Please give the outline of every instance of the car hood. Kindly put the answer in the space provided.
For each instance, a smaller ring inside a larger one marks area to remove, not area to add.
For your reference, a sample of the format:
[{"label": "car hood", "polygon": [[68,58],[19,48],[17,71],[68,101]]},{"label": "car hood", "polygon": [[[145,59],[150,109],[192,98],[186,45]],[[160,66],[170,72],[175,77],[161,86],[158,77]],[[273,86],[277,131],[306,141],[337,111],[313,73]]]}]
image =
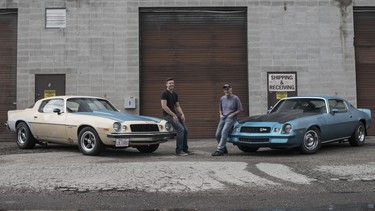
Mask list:
[{"label": "car hood", "polygon": [[243,118],[238,121],[239,123],[252,122],[273,122],[284,123],[295,119],[305,117],[305,116],[318,115],[315,113],[305,113],[301,110],[290,110],[292,111],[283,112],[271,113],[263,115],[252,116]]},{"label": "car hood", "polygon": [[99,111],[87,112],[83,112],[77,113],[75,114],[85,115],[94,116],[111,119],[115,121],[123,122],[126,121],[152,121],[156,123],[160,122],[161,120],[162,119],[153,117],[137,115],[132,115],[120,112],[115,111],[101,110],[97,110]]}]

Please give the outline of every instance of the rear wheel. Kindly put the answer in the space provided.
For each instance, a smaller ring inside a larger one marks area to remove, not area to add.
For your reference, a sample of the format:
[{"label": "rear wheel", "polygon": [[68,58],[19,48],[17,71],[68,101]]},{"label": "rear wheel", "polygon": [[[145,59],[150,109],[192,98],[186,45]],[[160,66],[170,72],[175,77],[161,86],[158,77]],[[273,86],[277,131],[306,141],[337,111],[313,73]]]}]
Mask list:
[{"label": "rear wheel", "polygon": [[260,148],[258,147],[250,147],[241,145],[237,145],[237,146],[241,151],[246,152],[255,152]]},{"label": "rear wheel", "polygon": [[89,127],[85,127],[80,131],[79,136],[78,142],[78,146],[81,152],[85,155],[90,155],[92,156],[97,155],[104,149],[104,145],[100,139],[97,133],[93,128]]},{"label": "rear wheel", "polygon": [[156,151],[158,149],[159,145],[160,144],[151,144],[153,145],[148,145],[140,146],[136,147],[139,152],[146,153],[152,153]]},{"label": "rear wheel", "polygon": [[300,147],[300,151],[305,154],[313,154],[317,152],[320,148],[322,144],[321,145],[320,132],[317,127],[312,127],[307,130],[304,136],[302,143]]},{"label": "rear wheel", "polygon": [[364,144],[365,140],[365,136],[366,132],[364,124],[361,122],[359,122],[356,127],[356,128],[351,137],[349,140],[350,145],[353,146],[362,146]]},{"label": "rear wheel", "polygon": [[22,122],[18,124],[16,129],[17,139],[17,144],[20,149],[30,149],[34,148],[36,144],[36,140],[31,133],[31,132],[27,124],[23,122]]}]

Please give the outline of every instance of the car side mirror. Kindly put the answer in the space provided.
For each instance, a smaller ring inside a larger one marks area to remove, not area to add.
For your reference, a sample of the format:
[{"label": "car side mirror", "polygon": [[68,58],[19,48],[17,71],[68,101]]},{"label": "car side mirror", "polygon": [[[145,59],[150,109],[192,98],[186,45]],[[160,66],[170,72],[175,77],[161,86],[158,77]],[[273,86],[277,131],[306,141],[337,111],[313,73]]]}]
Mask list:
[{"label": "car side mirror", "polygon": [[53,111],[53,112],[58,114],[59,116],[61,114],[61,110],[59,108],[55,108]]},{"label": "car side mirror", "polygon": [[337,108],[333,108],[333,110],[332,108],[330,113],[333,115],[336,113],[340,112],[339,111]]}]

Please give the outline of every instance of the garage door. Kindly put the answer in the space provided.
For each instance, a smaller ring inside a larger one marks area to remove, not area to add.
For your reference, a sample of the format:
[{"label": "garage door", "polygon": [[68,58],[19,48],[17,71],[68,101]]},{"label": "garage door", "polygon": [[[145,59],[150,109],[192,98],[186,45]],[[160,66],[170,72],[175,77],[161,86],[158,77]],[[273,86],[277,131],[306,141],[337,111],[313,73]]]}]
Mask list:
[{"label": "garage door", "polygon": [[0,10],[0,141],[9,140],[13,139],[14,135],[7,130],[4,125],[7,119],[7,111],[16,109],[16,82],[17,60],[17,10]]},{"label": "garage door", "polygon": [[239,95],[245,110],[241,116],[248,116],[248,84],[247,61],[247,13],[246,8],[140,8],[140,15],[140,108],[141,114],[161,117],[160,94],[165,88],[165,78],[172,77],[175,81],[175,89],[179,96],[180,101],[186,117],[190,138],[213,138],[219,118],[218,107],[219,98],[223,95],[222,87],[224,83],[232,84],[234,94]]},{"label": "garage door", "polygon": [[[375,8],[364,8],[358,7],[354,9],[354,31],[355,37],[354,42],[355,46],[356,68],[357,97],[357,101],[358,107],[369,108],[372,110],[372,122],[375,122],[375,87],[374,83],[375,79],[375,15]],[[375,128],[374,123],[372,127],[369,131],[370,135],[375,135]]]}]

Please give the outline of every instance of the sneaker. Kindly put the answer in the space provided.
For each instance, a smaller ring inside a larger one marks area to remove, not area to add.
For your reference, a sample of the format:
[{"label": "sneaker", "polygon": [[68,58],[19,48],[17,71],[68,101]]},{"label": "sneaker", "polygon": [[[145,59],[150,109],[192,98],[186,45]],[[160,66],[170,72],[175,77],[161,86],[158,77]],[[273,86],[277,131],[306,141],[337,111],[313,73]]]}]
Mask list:
[{"label": "sneaker", "polygon": [[176,153],[177,156],[188,156],[189,154],[185,152],[179,152],[181,153]]},{"label": "sneaker", "polygon": [[225,154],[223,152],[219,151],[214,151],[216,152],[212,153],[212,156],[222,156]]}]

